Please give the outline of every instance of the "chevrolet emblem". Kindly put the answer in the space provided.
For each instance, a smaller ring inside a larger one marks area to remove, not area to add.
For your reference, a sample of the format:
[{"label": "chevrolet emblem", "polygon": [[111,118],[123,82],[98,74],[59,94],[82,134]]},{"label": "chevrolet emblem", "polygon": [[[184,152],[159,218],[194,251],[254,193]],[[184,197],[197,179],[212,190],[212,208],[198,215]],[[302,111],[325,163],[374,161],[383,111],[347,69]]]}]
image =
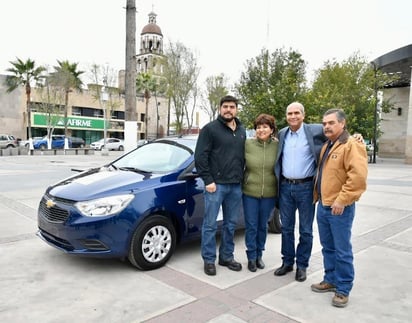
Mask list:
[{"label": "chevrolet emblem", "polygon": [[55,202],[54,202],[51,200],[47,200],[46,205],[47,208],[51,208],[55,206]]}]

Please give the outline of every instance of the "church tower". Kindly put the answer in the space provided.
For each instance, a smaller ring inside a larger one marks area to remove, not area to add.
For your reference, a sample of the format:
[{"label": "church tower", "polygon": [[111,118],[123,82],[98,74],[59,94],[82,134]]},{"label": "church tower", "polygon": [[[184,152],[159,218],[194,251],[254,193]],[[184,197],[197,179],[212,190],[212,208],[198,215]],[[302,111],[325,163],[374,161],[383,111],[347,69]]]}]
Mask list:
[{"label": "church tower", "polygon": [[[153,11],[148,14],[149,18],[148,24],[144,26],[141,32],[139,51],[136,57],[136,63],[137,74],[145,73],[150,75],[159,85],[163,72],[163,67],[162,63],[163,57],[163,34],[156,22],[156,15]],[[145,134],[142,138],[148,140],[164,136],[169,126],[169,114],[167,100],[161,92],[158,90],[151,94],[148,99],[144,98],[144,93],[140,93],[141,99],[145,104],[145,111],[141,119],[144,123],[144,130]]]},{"label": "church tower", "polygon": [[150,73],[156,75],[161,75],[162,73],[161,61],[160,60],[163,54],[163,36],[162,32],[160,28],[156,23],[156,15],[153,11],[149,13],[149,23],[143,27],[141,34],[140,41],[140,50],[138,55],[136,55],[137,61],[137,73]]}]

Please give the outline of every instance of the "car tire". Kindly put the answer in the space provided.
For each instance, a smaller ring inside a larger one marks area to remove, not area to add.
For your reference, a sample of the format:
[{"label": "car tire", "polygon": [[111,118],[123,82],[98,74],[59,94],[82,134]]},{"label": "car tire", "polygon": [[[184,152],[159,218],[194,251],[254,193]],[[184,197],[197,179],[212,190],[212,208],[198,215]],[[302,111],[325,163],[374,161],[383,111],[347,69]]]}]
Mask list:
[{"label": "car tire", "polygon": [[272,233],[277,233],[277,234],[281,233],[281,226],[280,213],[278,209],[276,208],[275,207],[272,211],[271,215],[268,222],[268,231]]},{"label": "car tire", "polygon": [[42,149],[42,151],[48,148],[47,147],[47,146],[43,144],[42,143],[39,147],[41,151]]},{"label": "car tire", "polygon": [[176,231],[171,221],[167,217],[159,215],[152,215],[143,221],[134,232],[130,246],[128,258],[132,265],[142,270],[150,270],[162,267],[170,258],[175,250],[176,242]]},{"label": "car tire", "polygon": [[124,147],[123,146],[119,146],[119,149],[117,150],[122,151],[124,150]]}]

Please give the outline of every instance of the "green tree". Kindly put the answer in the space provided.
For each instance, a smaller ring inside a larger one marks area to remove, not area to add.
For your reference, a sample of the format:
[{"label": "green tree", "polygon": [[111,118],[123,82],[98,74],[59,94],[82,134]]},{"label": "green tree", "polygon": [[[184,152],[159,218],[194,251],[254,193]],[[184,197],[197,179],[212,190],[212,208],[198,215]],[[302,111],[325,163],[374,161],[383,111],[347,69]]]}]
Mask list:
[{"label": "green tree", "polygon": [[[88,84],[88,89],[94,99],[99,102],[100,106],[109,111],[106,113],[107,119],[111,119],[115,110],[121,106],[121,101],[120,92],[118,87],[116,87],[116,75],[115,71],[107,66],[103,66],[95,64],[93,64],[88,74],[93,84]],[[102,92],[104,86],[107,96],[108,101],[103,104],[102,99]]]},{"label": "green tree", "polygon": [[[377,91],[395,79],[376,70],[366,59],[358,53],[354,53],[348,59],[338,62],[336,60],[326,61],[320,70],[316,71],[314,81],[308,94],[306,108],[307,122],[321,122],[323,113],[328,109],[333,108],[342,108],[345,112],[347,116],[347,125],[349,133],[361,133],[364,138],[374,138],[375,122],[375,113],[377,105]],[[386,99],[382,104],[383,111],[388,111],[391,107],[390,99]]]},{"label": "green tree", "polygon": [[141,92],[145,100],[145,117],[144,121],[145,125],[145,138],[147,141],[148,137],[148,108],[150,99],[152,95],[152,93],[156,91],[157,85],[155,78],[149,73],[148,73],[142,72],[144,73],[138,73],[136,80],[136,90],[138,94]]},{"label": "green tree", "polygon": [[283,49],[278,49],[271,53],[264,48],[258,56],[247,61],[246,71],[242,73],[239,83],[235,84],[235,91],[240,102],[241,108],[239,116],[247,127],[251,127],[256,116],[262,113],[268,113],[276,117],[278,127],[285,125],[285,109],[288,104],[294,101],[302,100],[306,92],[306,83],[305,72],[306,64],[300,53],[291,49],[288,52]]},{"label": "green tree", "polygon": [[54,66],[54,71],[50,75],[50,83],[54,86],[60,87],[64,91],[65,97],[64,120],[64,133],[66,137],[68,136],[67,125],[69,94],[69,92],[75,91],[82,92],[82,87],[83,83],[80,77],[85,71],[78,71],[78,63],[71,63],[67,60],[63,61],[58,61],[58,66]]},{"label": "green tree", "polygon": [[202,99],[202,103],[200,109],[204,111],[208,116],[210,121],[214,120],[217,117],[220,105],[220,99],[224,96],[228,94],[229,92],[227,84],[227,78],[223,73],[216,76],[211,76],[207,77],[205,82],[206,86],[205,98]]},{"label": "green tree", "polygon": [[31,123],[31,90],[32,82],[39,82],[41,78],[42,74],[45,70],[45,68],[41,66],[36,67],[35,61],[28,58],[25,62],[18,58],[16,58],[16,61],[10,62],[13,66],[5,71],[12,73],[12,75],[7,75],[6,80],[7,92],[11,92],[21,85],[25,86],[26,102],[27,119],[28,133],[28,139],[32,138]]},{"label": "green tree", "polygon": [[49,79],[49,75],[43,76],[43,84],[35,89],[40,99],[40,102],[36,103],[36,108],[37,112],[44,113],[46,117],[47,131],[48,145],[48,149],[51,149],[51,141],[52,135],[56,126],[61,119],[61,116],[64,109],[64,93],[62,89],[58,87],[54,87],[50,85]]},{"label": "green tree", "polygon": [[[168,47],[165,51],[164,69],[163,76],[165,79],[167,85],[166,95],[169,101],[169,111],[172,107],[176,120],[175,124],[177,133],[181,133],[183,128],[184,119],[186,115],[189,129],[191,127],[192,117],[194,109],[194,103],[196,100],[198,91],[197,82],[200,71],[197,63],[197,59],[190,49],[189,49],[179,42],[175,43],[170,42]],[[189,108],[189,103],[192,103],[191,108]]]}]

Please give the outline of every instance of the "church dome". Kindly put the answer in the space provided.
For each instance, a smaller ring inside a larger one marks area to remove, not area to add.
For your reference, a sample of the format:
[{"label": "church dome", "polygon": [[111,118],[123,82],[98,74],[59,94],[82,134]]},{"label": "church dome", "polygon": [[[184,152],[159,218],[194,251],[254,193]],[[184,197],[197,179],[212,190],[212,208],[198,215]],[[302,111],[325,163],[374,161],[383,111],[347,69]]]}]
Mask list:
[{"label": "church dome", "polygon": [[156,15],[154,12],[150,12],[152,13],[149,13],[149,23],[145,26],[143,28],[141,34],[142,35],[150,33],[153,34],[157,34],[161,36],[163,36],[160,28],[156,23]]}]

